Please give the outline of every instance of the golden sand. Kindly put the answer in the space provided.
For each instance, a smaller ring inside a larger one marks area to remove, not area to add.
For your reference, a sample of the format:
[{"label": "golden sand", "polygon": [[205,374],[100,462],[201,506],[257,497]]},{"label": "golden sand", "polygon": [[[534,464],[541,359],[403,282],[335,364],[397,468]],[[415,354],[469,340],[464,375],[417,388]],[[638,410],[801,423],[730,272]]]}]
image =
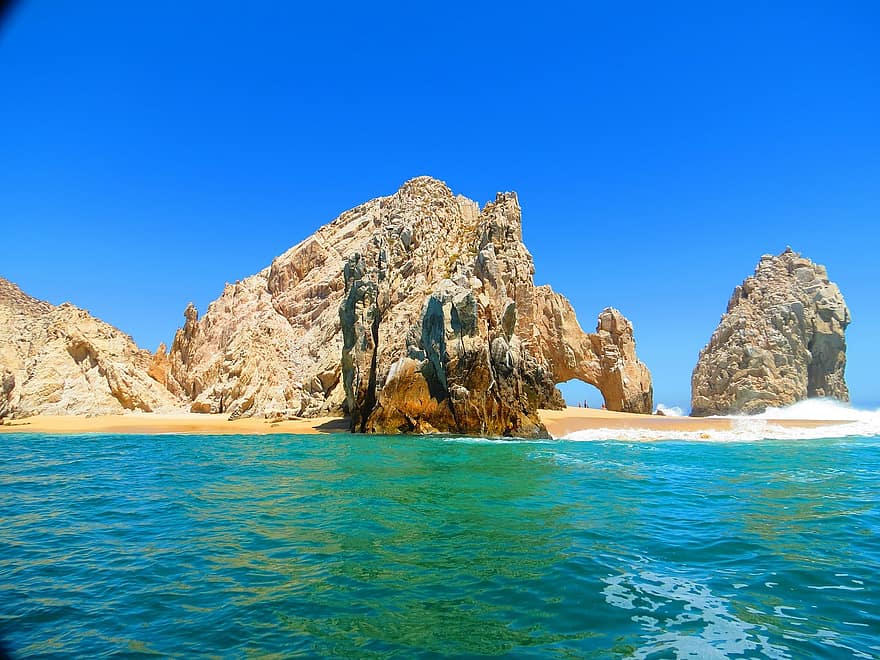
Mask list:
[{"label": "golden sand", "polygon": [[[345,418],[329,417],[276,421],[259,418],[245,418],[231,421],[224,415],[185,413],[175,414],[134,413],[88,417],[78,416],[38,416],[16,420],[7,420],[0,428],[0,432],[54,433],[157,434],[164,433],[191,434],[296,434],[339,433],[348,431],[348,422]],[[560,438],[577,431],[600,429],[617,429],[677,432],[703,432],[731,430],[737,421],[729,418],[668,417],[651,415],[623,413],[597,409],[570,408],[563,410],[540,410],[540,416],[552,437]],[[767,423],[787,428],[814,428],[848,423],[836,420],[762,420]]]},{"label": "golden sand", "polygon": [[[560,438],[577,431],[600,429],[613,429],[644,430],[674,432],[694,432],[725,431],[733,429],[737,420],[729,418],[717,418],[678,417],[615,412],[598,409],[569,408],[562,410],[540,410],[541,418],[552,437]],[[850,422],[835,420],[782,420],[762,419],[766,424],[788,428],[814,428],[844,424]]]},{"label": "golden sand", "polygon": [[135,413],[131,414],[107,415],[89,417],[77,416],[38,416],[8,421],[0,427],[0,432],[51,433],[157,434],[162,433],[189,434],[274,434],[278,433],[297,434],[332,433],[344,432],[348,430],[347,420],[336,417],[329,417],[276,421],[260,418],[244,418],[231,421],[223,414],[182,413],[178,414]]}]

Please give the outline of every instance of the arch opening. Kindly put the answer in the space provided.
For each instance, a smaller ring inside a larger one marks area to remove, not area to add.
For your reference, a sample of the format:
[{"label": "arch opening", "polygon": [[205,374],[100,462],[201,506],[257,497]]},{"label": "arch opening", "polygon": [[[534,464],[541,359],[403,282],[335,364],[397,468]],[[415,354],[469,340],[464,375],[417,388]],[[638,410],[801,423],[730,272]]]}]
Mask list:
[{"label": "arch opening", "polygon": [[584,407],[584,404],[591,408],[602,408],[605,404],[605,398],[599,389],[595,386],[578,379],[571,379],[564,382],[558,383],[557,387],[562,394],[567,406],[574,407]]}]

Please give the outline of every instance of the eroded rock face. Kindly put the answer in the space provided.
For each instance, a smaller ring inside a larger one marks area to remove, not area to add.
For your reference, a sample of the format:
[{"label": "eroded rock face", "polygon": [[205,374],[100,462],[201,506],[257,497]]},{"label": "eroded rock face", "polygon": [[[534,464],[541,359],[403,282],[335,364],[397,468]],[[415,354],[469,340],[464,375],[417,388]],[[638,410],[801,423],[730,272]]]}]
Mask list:
[{"label": "eroded rock face", "polygon": [[784,406],[811,397],[829,397],[848,402],[849,394],[844,375],[846,361],[844,332],[852,318],[837,285],[829,281],[825,267],[814,263],[789,249],[777,256],[764,255],[753,274],[734,290],[726,312],[707,345],[701,352],[692,377],[692,414],[699,416],[718,414],[759,413],[769,407]]},{"label": "eroded rock face", "polygon": [[12,283],[0,277],[0,417],[18,418],[40,414],[59,415],[71,414],[88,415],[120,413],[126,411],[153,411],[170,412],[182,410],[182,402],[147,374],[153,357],[149,352],[139,349],[129,336],[70,304],[55,306],[26,295]]},{"label": "eroded rock face", "polygon": [[[517,413],[489,402],[477,412],[465,406],[454,408],[456,415],[483,420],[510,416],[536,424],[535,405],[562,405],[553,384],[560,373],[602,381],[614,409],[650,410],[650,379],[646,371],[620,379],[623,393],[616,399],[611,384],[615,365],[622,365],[627,375],[636,354],[625,350],[624,334],[593,339],[580,330],[569,305],[564,329],[541,319],[550,290],[534,288],[532,259],[522,244],[519,206],[515,194],[501,195],[481,210],[475,202],[454,194],[441,182],[424,176],[405,183],[394,195],[374,199],[347,212],[274,260],[265,270],[227,287],[202,317],[190,306],[170,350],[167,387],[192,400],[192,410],[250,416],[312,416],[343,411],[351,413],[355,429],[380,429],[392,424],[366,423],[377,405],[396,419],[403,415],[389,397],[393,389],[415,406],[420,396],[428,409],[451,409],[438,386],[445,381],[429,376],[424,383],[402,379],[405,369],[388,381],[392,366],[413,349],[418,360],[428,360],[437,374],[450,371],[437,352],[433,363],[423,345],[442,324],[452,333],[443,355],[462,367],[474,368],[468,377],[449,376],[445,382],[474,392],[491,384],[492,344],[497,337],[495,352],[499,359],[523,355],[512,382],[541,384],[523,387],[515,394],[530,402]],[[469,292],[478,312],[472,331],[458,328],[464,308],[454,302],[461,292]],[[427,427],[436,414],[413,415],[413,430]],[[539,334],[546,327],[553,327],[558,339],[548,344]],[[574,366],[556,369],[572,351],[578,358]],[[437,294],[428,314],[429,329],[422,323],[428,300]],[[617,340],[621,346],[604,357],[603,351]],[[577,349],[565,349],[565,341],[575,342]],[[481,385],[477,374],[485,372],[487,380]],[[525,428],[525,421],[514,421],[513,427]]]},{"label": "eroded rock face", "polygon": [[520,209],[515,193],[500,194],[480,212],[475,203],[453,195],[443,183],[424,177],[410,181],[389,200],[387,216],[375,226],[372,239],[346,262],[345,297],[339,311],[343,333],[343,378],[353,430],[380,433],[443,431],[497,435],[540,436],[546,433],[537,416],[537,408],[564,406],[555,383],[576,377],[599,387],[611,409],[650,413],[652,404],[650,374],[635,356],[631,325],[616,309],[604,311],[596,335],[588,335],[580,329],[570,304],[548,287],[534,287],[532,259],[522,242]]},{"label": "eroded rock face", "polygon": [[[341,312],[346,339],[343,357],[343,373],[352,413],[352,431],[383,433],[452,431],[460,433],[544,437],[546,432],[537,416],[537,407],[560,407],[564,405],[549,373],[532,355],[523,351],[522,341],[512,333],[516,318],[515,303],[509,302],[500,318],[490,316],[490,309],[479,309],[478,297],[470,290],[444,278],[426,299],[417,323],[397,351],[387,350],[381,334],[381,306],[370,304],[380,296],[362,297],[356,294],[344,302]],[[380,290],[370,279],[354,282],[350,290]],[[370,325],[357,321],[350,327],[346,317],[351,317],[352,301],[354,310],[363,310],[361,317],[371,321]],[[372,329],[370,333],[348,331],[348,327]],[[389,366],[390,356],[400,354]],[[356,255],[353,261],[362,261],[362,256]]]},{"label": "eroded rock face", "polygon": [[595,334],[586,334],[580,329],[572,306],[564,297],[544,285],[536,289],[537,306],[532,337],[549,365],[556,383],[578,379],[596,386],[601,391],[608,410],[644,413],[650,413],[653,405],[653,393],[650,372],[636,356],[632,323],[615,308],[606,308],[599,316]]}]

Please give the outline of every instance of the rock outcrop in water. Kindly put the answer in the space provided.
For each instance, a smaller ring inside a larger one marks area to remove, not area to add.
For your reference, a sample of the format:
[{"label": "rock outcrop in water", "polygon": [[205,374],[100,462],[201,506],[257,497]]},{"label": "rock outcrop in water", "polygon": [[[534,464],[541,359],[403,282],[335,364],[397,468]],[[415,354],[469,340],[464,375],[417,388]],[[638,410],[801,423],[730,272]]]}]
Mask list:
[{"label": "rock outcrop in water", "polygon": [[169,412],[181,409],[183,403],[147,374],[153,359],[149,352],[139,349],[127,335],[70,304],[55,306],[25,294],[14,284],[0,277],[0,417],[16,418],[40,414],[59,415],[71,414],[90,415],[120,413],[126,411],[158,411]]},{"label": "rock outcrop in water", "polygon": [[846,360],[844,331],[852,319],[837,284],[829,282],[825,267],[815,264],[788,249],[778,256],[763,255],[754,274],[735,289],[725,314],[709,343],[701,352],[692,377],[692,414],[699,416],[718,414],[759,413],[769,407],[785,406],[810,397],[829,397],[848,402],[849,396],[844,374]]},{"label": "rock outcrop in water", "polygon": [[613,309],[604,311],[596,335],[582,332],[567,301],[547,287],[534,287],[532,258],[522,244],[520,211],[515,194],[502,194],[482,210],[475,202],[453,194],[441,181],[422,176],[404,184],[396,194],[372,200],[347,212],[274,260],[268,268],[227,288],[200,319],[192,306],[185,313],[186,323],[177,333],[168,357],[167,386],[193,401],[191,410],[251,416],[311,416],[348,409],[356,431],[453,430],[462,432],[541,434],[536,407],[563,404],[553,384],[576,377],[595,385],[604,393],[609,409],[651,412],[651,376],[635,355],[631,324]]},{"label": "rock outcrop in water", "polygon": [[576,377],[600,388],[610,409],[649,413],[652,405],[650,374],[636,357],[630,323],[614,309],[603,311],[595,336],[581,331],[569,302],[548,287],[534,287],[532,259],[522,242],[520,209],[515,193],[500,194],[481,211],[474,202],[452,195],[443,183],[424,177],[406,183],[388,202],[372,236],[363,249],[352,255],[345,266],[345,297],[340,312],[343,335],[343,378],[353,430],[380,433],[443,431],[497,435],[535,436],[545,434],[536,409],[564,405],[554,384]]}]

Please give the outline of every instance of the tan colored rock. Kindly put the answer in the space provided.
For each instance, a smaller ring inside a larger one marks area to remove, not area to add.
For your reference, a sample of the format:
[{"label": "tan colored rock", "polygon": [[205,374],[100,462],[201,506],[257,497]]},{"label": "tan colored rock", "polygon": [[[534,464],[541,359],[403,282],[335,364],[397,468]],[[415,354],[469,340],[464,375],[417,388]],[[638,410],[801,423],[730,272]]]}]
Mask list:
[{"label": "tan colored rock", "polygon": [[[438,431],[500,436],[546,437],[546,432],[537,414],[538,407],[560,407],[564,405],[546,368],[524,349],[518,337],[504,330],[504,326],[486,307],[480,307],[472,291],[444,278],[425,302],[417,326],[397,343],[383,335],[381,321],[393,310],[356,305],[368,319],[380,319],[367,342],[359,341],[361,334],[348,332],[348,328],[367,325],[357,322],[350,324],[349,299],[341,309],[342,326],[346,336],[343,364],[344,381],[350,394],[349,407],[352,412],[352,430],[371,433],[430,432]],[[382,291],[382,286],[366,280],[371,289]],[[360,280],[349,291],[354,292],[366,281]],[[515,309],[512,301],[505,310]]]},{"label": "tan colored rock", "polygon": [[[411,333],[420,331],[426,301],[436,293],[445,315],[460,289],[472,297],[479,314],[477,335],[462,338],[464,349],[456,356],[488,377],[468,379],[474,397],[481,387],[489,388],[493,337],[503,337],[507,345],[494,345],[497,360],[521,356],[523,366],[540,370],[540,385],[524,387],[514,395],[527,401],[513,426],[522,427],[526,418],[536,425],[535,405],[562,405],[553,385],[562,374],[589,379],[606,392],[614,409],[650,410],[650,378],[645,368],[635,368],[631,330],[587,336],[579,328],[569,305],[563,329],[541,318],[555,293],[533,285],[533,261],[522,243],[520,211],[515,193],[504,194],[481,210],[475,202],[453,194],[442,182],[423,176],[405,183],[394,195],[374,199],[346,212],[274,260],[265,270],[227,287],[201,318],[192,306],[185,312],[186,322],[174,339],[169,356],[168,387],[192,399],[192,410],[251,416],[315,416],[348,408],[358,429],[383,392],[387,404],[392,390],[421,412],[413,418],[412,429],[430,428],[450,405],[416,379],[400,379],[413,365],[401,362],[396,378],[389,380],[392,366],[408,353]],[[494,419],[508,414],[488,402],[479,415]],[[340,325],[340,309],[346,300],[349,326]],[[554,342],[545,341],[540,333],[548,327],[557,334]],[[557,365],[576,353],[575,365],[563,369]],[[451,317],[441,315],[443,324],[454,325]],[[347,404],[344,379],[352,389]],[[380,329],[373,328],[380,312]],[[343,268],[353,269],[346,278]]]},{"label": "tan colored rock", "polygon": [[148,368],[148,375],[162,385],[167,387],[168,379],[168,375],[170,371],[170,361],[168,357],[167,347],[163,341],[159,346],[153,356],[150,364]]},{"label": "tan colored rock", "polygon": [[55,306],[26,295],[12,283],[0,277],[0,417],[18,418],[34,415],[88,415],[120,413],[129,410],[173,412],[182,409],[181,402],[148,374],[152,358],[149,352],[139,349],[130,337],[70,304]]},{"label": "tan colored rock", "polygon": [[[602,391],[609,409],[650,412],[652,405],[650,374],[635,355],[631,324],[614,309],[604,311],[595,336],[581,331],[569,302],[548,287],[534,287],[532,259],[522,242],[520,208],[515,193],[504,193],[476,214],[474,205],[463,206],[442,183],[424,177],[409,182],[392,198],[390,219],[379,224],[365,250],[352,255],[346,267],[346,297],[339,311],[344,335],[343,373],[353,430],[380,433],[415,432],[434,430],[495,435],[537,436],[545,434],[536,409],[564,405],[554,384],[575,377],[595,385]],[[407,241],[399,240],[401,227],[407,227]],[[412,280],[406,284],[398,274],[407,272]]]},{"label": "tan colored rock", "polygon": [[811,397],[827,397],[848,401],[849,395],[844,376],[846,360],[844,331],[852,319],[838,286],[829,281],[825,267],[816,264],[789,249],[777,256],[764,255],[753,274],[735,289],[725,314],[706,347],[701,352],[692,377],[692,414],[698,416],[718,414],[759,413],[770,407],[785,406]]},{"label": "tan colored rock", "polygon": [[650,372],[636,355],[632,324],[615,308],[607,308],[600,313],[595,334],[585,334],[578,324],[573,308],[567,300],[546,286],[537,287],[540,305],[534,321],[533,339],[551,367],[554,381],[558,383],[578,379],[593,385],[599,389],[609,410],[643,413],[652,412],[653,394]]},{"label": "tan colored rock", "polygon": [[[341,380],[342,334],[337,313],[344,294],[343,266],[351,253],[363,252],[383,225],[394,223],[399,241],[414,246],[422,238],[416,224],[431,214],[453,213],[457,219],[476,218],[479,211],[475,203],[462,197],[452,197],[441,183],[437,182],[448,194],[440,199],[423,198],[420,212],[402,215],[401,194],[375,199],[350,210],[274,260],[267,269],[227,287],[201,319],[194,308],[187,309],[185,325],[177,333],[170,351],[169,389],[177,388],[193,400],[192,410],[203,412],[228,412],[233,415],[281,417],[312,416],[342,411],[345,395]],[[416,274],[415,264],[404,264],[394,275],[394,285],[403,291],[428,291],[426,280],[438,281],[448,269],[448,264],[437,262]],[[441,242],[442,236],[430,234],[428,241]],[[419,306],[407,311],[413,318],[418,315]],[[408,327],[405,319],[397,320],[399,327]]]}]

